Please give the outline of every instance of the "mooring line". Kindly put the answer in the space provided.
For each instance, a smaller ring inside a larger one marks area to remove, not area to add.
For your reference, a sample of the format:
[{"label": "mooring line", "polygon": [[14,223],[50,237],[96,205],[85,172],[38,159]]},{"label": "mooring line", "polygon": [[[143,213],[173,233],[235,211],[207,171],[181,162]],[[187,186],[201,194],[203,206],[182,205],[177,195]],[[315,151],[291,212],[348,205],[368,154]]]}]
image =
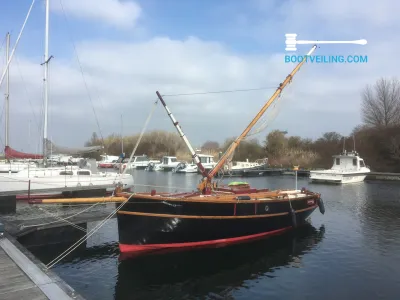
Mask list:
[{"label": "mooring line", "polygon": [[84,232],[88,232],[84,228],[69,221],[63,218],[49,212],[42,208],[38,208],[48,214],[56,219],[59,219],[55,222],[63,221],[67,223],[73,227],[78,229]]},{"label": "mooring line", "polygon": [[66,250],[57,257],[50,262],[45,266],[47,270],[48,269],[52,268],[52,267],[64,258],[84,242],[92,235],[97,231],[110,219],[127,203],[134,194],[133,192],[128,199],[120,205],[102,221],[97,225],[85,236],[80,239]]},{"label": "mooring line", "polygon": [[[74,217],[79,215],[88,210],[92,208],[102,202],[98,202],[73,215],[69,216],[65,218],[58,217],[65,221],[66,220]],[[27,225],[21,225],[21,229],[26,228],[42,226],[44,226],[52,224],[59,222],[58,220],[50,222],[41,224]],[[43,208],[40,207],[38,208],[46,212]],[[54,217],[56,217],[55,215]],[[86,233],[86,230],[85,231]]]}]

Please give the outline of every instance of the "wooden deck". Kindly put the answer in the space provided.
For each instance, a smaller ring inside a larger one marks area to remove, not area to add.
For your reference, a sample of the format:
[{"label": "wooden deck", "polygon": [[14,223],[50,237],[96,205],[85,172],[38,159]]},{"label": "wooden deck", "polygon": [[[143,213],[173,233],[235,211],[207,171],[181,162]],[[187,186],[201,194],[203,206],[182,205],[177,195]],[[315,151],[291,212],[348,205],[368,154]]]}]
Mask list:
[{"label": "wooden deck", "polygon": [[29,278],[12,260],[4,251],[1,247],[0,250],[0,299],[6,299],[37,300],[48,299],[44,294]]},{"label": "wooden deck", "polygon": [[67,294],[66,291],[59,286],[56,280],[52,279],[45,273],[33,262],[16,247],[11,241],[4,237],[5,238],[0,238],[0,299],[9,300],[40,300],[44,299],[57,300],[70,300],[74,299]]}]

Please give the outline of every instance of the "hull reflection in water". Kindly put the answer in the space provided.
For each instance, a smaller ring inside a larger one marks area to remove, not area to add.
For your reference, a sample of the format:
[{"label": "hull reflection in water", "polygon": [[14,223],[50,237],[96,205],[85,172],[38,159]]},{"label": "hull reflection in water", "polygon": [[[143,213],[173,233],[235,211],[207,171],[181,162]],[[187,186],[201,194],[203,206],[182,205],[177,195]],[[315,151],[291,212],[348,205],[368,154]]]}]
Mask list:
[{"label": "hull reflection in water", "polygon": [[[83,263],[86,261],[98,261],[102,259],[106,259],[110,258],[117,257],[119,252],[118,245],[117,243],[107,243],[90,247],[86,247],[86,243],[83,243],[59,262],[55,267],[71,264],[78,263]],[[70,242],[68,243],[63,243],[51,244],[39,246],[32,246],[27,248],[33,255],[39,259],[42,263],[47,264],[60,254],[71,247],[74,242]]]},{"label": "hull reflection in water", "polygon": [[245,281],[265,277],[273,277],[274,269],[287,266],[301,267],[301,257],[308,252],[324,238],[325,228],[317,229],[307,223],[306,225],[294,231],[266,240],[262,240],[249,244],[242,244],[224,248],[196,250],[189,252],[170,253],[162,255],[138,257],[134,259],[120,261],[118,268],[118,275],[115,292],[115,299],[129,299],[135,300],[142,299],[192,299],[199,297],[209,296],[217,294],[217,298],[230,299],[229,293],[232,289],[246,285]]}]

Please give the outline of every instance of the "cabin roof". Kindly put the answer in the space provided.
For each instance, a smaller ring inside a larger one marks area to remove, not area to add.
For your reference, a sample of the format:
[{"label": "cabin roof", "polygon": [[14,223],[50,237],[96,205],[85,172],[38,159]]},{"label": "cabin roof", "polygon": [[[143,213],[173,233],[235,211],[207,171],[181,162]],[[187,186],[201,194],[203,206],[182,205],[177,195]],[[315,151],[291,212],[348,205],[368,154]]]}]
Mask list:
[{"label": "cabin roof", "polygon": [[359,160],[363,160],[359,155],[357,152],[353,151],[349,152],[345,151],[338,155],[334,155],[331,157],[336,158],[344,158],[351,159],[358,158]]}]

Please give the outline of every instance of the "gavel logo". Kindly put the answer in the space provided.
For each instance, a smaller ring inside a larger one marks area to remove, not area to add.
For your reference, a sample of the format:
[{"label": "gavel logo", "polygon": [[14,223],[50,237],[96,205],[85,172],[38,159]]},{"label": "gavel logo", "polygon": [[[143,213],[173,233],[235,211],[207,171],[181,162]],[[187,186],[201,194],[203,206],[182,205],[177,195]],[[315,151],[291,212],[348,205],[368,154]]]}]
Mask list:
[{"label": "gavel logo", "polygon": [[365,45],[367,44],[367,40],[363,39],[350,41],[321,41],[301,40],[296,40],[297,34],[285,34],[286,40],[285,45],[286,43],[286,46],[285,50],[288,51],[295,51],[297,50],[296,45],[305,44],[354,44]]}]

